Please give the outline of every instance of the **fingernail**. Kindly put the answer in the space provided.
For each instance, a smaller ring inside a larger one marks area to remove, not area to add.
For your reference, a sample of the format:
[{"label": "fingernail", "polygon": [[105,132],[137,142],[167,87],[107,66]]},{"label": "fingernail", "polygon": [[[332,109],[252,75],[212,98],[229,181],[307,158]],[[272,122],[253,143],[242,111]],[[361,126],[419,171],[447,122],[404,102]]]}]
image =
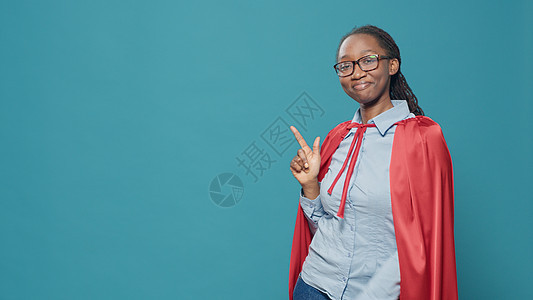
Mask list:
[{"label": "fingernail", "polygon": [[309,167],[308,163],[305,163],[304,165],[307,169]]}]

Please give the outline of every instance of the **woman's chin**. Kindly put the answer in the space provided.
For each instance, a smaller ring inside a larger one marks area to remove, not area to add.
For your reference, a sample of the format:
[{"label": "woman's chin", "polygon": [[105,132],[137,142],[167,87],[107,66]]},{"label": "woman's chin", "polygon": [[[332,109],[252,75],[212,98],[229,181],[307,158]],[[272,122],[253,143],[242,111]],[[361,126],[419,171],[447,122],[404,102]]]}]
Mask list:
[{"label": "woman's chin", "polygon": [[355,100],[355,101],[361,105],[372,105],[376,103],[378,99],[372,98],[373,97],[369,97],[353,96],[352,94],[351,98]]}]

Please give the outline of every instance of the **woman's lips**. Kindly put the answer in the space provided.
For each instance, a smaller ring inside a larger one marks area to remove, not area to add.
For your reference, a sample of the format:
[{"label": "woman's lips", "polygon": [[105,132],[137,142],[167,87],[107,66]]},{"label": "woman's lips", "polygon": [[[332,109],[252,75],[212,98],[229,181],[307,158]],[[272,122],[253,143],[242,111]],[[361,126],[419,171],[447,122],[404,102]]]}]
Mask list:
[{"label": "woman's lips", "polygon": [[370,86],[370,83],[366,82],[362,82],[360,83],[359,83],[353,86],[354,89],[357,90],[363,90]]}]

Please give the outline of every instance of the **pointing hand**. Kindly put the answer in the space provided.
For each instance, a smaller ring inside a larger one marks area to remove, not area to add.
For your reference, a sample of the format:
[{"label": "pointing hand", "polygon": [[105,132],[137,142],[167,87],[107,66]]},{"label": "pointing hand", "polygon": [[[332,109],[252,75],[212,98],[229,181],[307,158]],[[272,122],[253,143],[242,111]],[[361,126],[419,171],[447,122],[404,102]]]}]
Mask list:
[{"label": "pointing hand", "polygon": [[304,139],[297,129],[293,126],[289,126],[299,144],[302,148],[297,151],[297,155],[292,159],[290,164],[290,168],[294,176],[299,182],[303,186],[309,183],[316,182],[320,167],[321,158],[320,157],[320,137],[316,137],[312,149],[308,146]]}]

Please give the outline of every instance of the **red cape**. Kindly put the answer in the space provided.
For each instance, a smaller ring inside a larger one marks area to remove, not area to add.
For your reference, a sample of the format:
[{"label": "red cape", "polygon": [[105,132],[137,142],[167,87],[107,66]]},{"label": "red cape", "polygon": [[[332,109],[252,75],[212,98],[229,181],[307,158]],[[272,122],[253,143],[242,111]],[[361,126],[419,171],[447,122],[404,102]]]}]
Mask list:
[{"label": "red cape", "polygon": [[[394,136],[390,166],[390,184],[393,219],[401,274],[400,299],[421,299],[426,300],[449,299],[458,299],[457,288],[454,237],[454,220],[453,177],[451,157],[439,125],[426,116],[415,116],[398,122]],[[289,298],[292,300],[292,293],[308,251],[312,237],[307,220],[300,205],[298,211],[291,252],[289,283]],[[321,146],[321,163],[318,179],[321,182],[328,169],[333,154],[349,130],[347,126],[352,121],[347,121],[338,125],[328,133]]]}]

